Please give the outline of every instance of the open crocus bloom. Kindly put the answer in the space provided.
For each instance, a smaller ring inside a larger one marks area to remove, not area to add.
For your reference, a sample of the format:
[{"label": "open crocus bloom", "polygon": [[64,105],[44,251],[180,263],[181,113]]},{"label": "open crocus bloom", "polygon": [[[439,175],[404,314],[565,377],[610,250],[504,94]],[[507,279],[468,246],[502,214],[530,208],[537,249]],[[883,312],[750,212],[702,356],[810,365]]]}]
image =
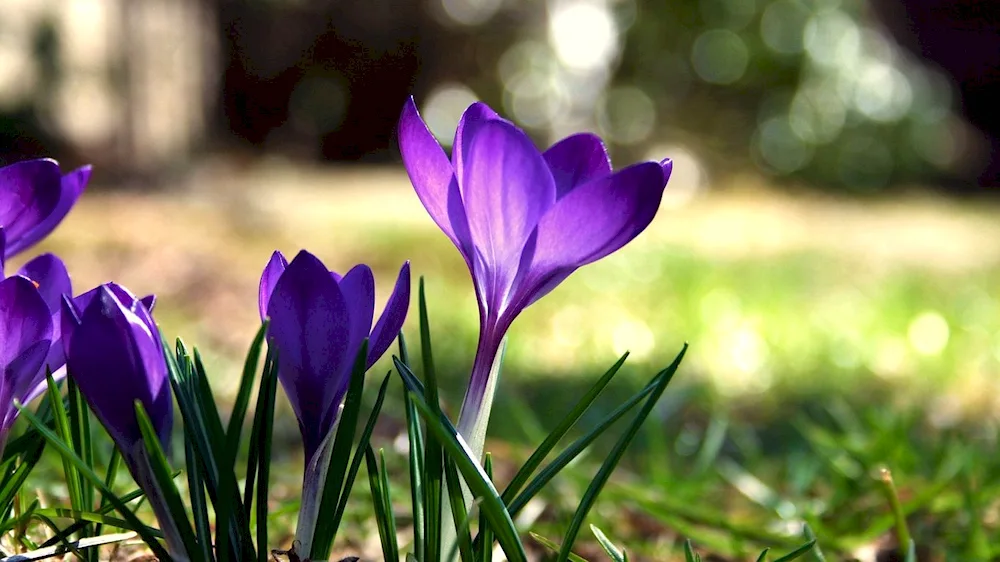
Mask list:
[{"label": "open crocus bloom", "polygon": [[328,270],[321,260],[302,250],[289,264],[279,251],[273,254],[261,277],[258,303],[262,319],[269,318],[268,341],[277,348],[278,376],[297,418],[302,435],[306,459],[302,498],[296,536],[302,557],[309,556],[332,445],[331,437],[350,381],[353,365],[365,339],[369,339],[365,368],[369,367],[382,356],[397,336],[404,322],[409,302],[410,279],[408,262],[402,266],[393,291],[379,319],[374,325],[375,287],[372,271],[364,264],[358,265],[342,276]]},{"label": "open crocus bloom", "polygon": [[467,439],[483,413],[488,417],[489,404],[483,403],[490,390],[490,371],[509,325],[521,311],[554,288],[578,268],[615,252],[643,231],[654,218],[671,171],[671,161],[638,163],[613,173],[603,142],[593,134],[578,134],[565,138],[541,153],[523,131],[484,104],[476,102],[467,109],[457,127],[450,160],[425,124],[411,98],[403,109],[399,126],[399,143],[405,167],[417,194],[430,215],[461,252],[472,275],[479,304],[481,329],[478,348],[458,427]]},{"label": "open crocus bloom", "polygon": [[0,224],[6,231],[6,244],[3,257],[8,258],[17,254],[37,243],[52,231],[67,214],[75,203],[84,189],[90,176],[91,170],[90,166],[81,167],[65,175],[61,174],[58,164],[52,159],[34,159],[20,162],[0,168]]}]

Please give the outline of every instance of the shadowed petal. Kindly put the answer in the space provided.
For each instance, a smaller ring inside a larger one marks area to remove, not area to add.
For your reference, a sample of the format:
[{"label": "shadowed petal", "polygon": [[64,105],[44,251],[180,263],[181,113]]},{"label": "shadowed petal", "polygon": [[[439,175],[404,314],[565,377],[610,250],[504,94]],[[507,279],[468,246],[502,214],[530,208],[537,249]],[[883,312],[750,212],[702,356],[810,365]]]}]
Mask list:
[{"label": "shadowed petal", "polygon": [[609,175],[612,171],[611,163],[605,147],[601,139],[592,133],[582,133],[567,137],[558,142],[544,152],[543,156],[550,168],[556,184],[557,198],[561,198],[573,189],[592,180]]},{"label": "shadowed petal", "polygon": [[[45,302],[32,282],[27,278],[20,276],[14,276],[0,281],[0,366],[5,369],[29,348],[39,341],[52,341],[52,323],[51,314]],[[38,359],[39,364],[26,376],[33,376],[44,358],[44,353]]]},{"label": "shadowed petal", "polygon": [[408,261],[402,266],[392,293],[389,298],[380,317],[371,333],[367,361],[369,367],[382,356],[398,335],[406,318],[410,299],[410,265]]},{"label": "shadowed petal", "polygon": [[58,201],[50,213],[40,222],[21,236],[16,252],[34,245],[54,230],[70,211],[84,190],[91,175],[91,166],[87,165],[72,171],[61,178]]},{"label": "shadowed petal", "polygon": [[57,206],[61,191],[61,177],[58,166],[55,161],[48,159],[39,159],[20,162],[0,168],[0,224],[6,229],[7,243],[5,250],[5,257],[13,256],[30,245],[23,238],[27,233],[45,220]]},{"label": "shadowed petal", "polygon": [[366,264],[359,264],[350,270],[339,283],[339,287],[344,298],[348,309],[350,332],[349,342],[347,347],[348,355],[345,359],[352,366],[364,338],[368,337],[371,330],[374,312],[375,288],[375,281],[371,270]]},{"label": "shadowed petal", "polygon": [[274,251],[265,268],[260,279],[258,301],[260,315],[262,320],[266,317],[267,305],[274,287],[281,275],[287,267],[287,260],[280,251]]},{"label": "shadowed petal", "polygon": [[56,314],[59,309],[63,295],[72,295],[71,281],[67,270],[62,260],[52,254],[43,254],[29,261],[17,273],[37,283],[39,293],[45,301],[52,314]]},{"label": "shadowed petal", "polygon": [[464,199],[474,246],[479,253],[486,271],[477,272],[488,308],[499,307],[514,277],[523,247],[542,216],[555,201],[555,184],[548,166],[529,138],[512,124],[498,120],[490,120],[479,125],[477,133],[470,143],[462,181]]},{"label": "shadowed petal", "polygon": [[31,281],[23,277],[17,276],[0,281],[0,367],[2,371],[2,382],[0,386],[0,432],[6,433],[19,413],[11,402],[16,399],[24,403],[30,401],[29,392],[39,382],[39,373],[51,346],[52,334],[52,319],[47,307]]},{"label": "shadowed petal", "polygon": [[267,315],[271,320],[268,330],[268,337],[278,350],[279,377],[299,422],[306,451],[306,458],[310,458],[335,420],[336,406],[346,389],[349,371],[344,368],[349,330],[349,312],[339,287],[324,265],[314,256],[302,250],[290,263],[274,287],[268,306]]},{"label": "shadowed petal", "polygon": [[0,225],[0,279],[5,278],[6,246],[6,232],[1,223]]},{"label": "shadowed petal", "polygon": [[538,271],[566,266],[581,266],[601,258],[620,248],[647,227],[657,211],[665,184],[663,169],[659,164],[648,162],[628,167],[610,176],[592,181],[573,190],[557,203],[538,223],[538,236],[532,270]]},{"label": "shadowed petal", "polygon": [[[51,254],[44,254],[31,260],[20,269],[18,274],[26,277],[36,283],[39,293],[45,301],[52,316],[52,344],[44,361],[39,370],[38,382],[43,391],[45,387],[44,378],[47,370],[51,370],[54,380],[61,380],[65,375],[65,355],[61,339],[60,307],[64,296],[72,296],[71,280],[64,264],[59,258]],[[33,395],[29,398],[24,398],[26,403]]]}]

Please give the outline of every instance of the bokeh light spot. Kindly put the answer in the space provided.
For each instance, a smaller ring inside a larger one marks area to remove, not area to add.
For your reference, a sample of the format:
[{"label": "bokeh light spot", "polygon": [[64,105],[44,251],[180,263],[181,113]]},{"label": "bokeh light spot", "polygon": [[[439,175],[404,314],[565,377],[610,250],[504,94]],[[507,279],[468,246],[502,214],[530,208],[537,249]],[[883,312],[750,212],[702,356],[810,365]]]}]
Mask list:
[{"label": "bokeh light spot", "polygon": [[656,118],[655,106],[647,94],[638,88],[631,86],[615,87],[607,93],[598,109],[598,123],[602,134],[612,141],[621,144],[635,144],[647,139],[653,129]]},{"label": "bokeh light spot", "polygon": [[496,12],[501,5],[501,0],[441,0],[441,6],[446,16],[453,21],[460,24],[469,26],[482,24],[489,20]]},{"label": "bokeh light spot", "polygon": [[427,99],[426,104],[422,111],[422,116],[430,129],[443,145],[448,146],[452,144],[459,119],[467,107],[479,99],[471,89],[460,83],[445,83],[434,89]]},{"label": "bokeh light spot", "polygon": [[792,128],[789,119],[784,116],[777,116],[766,120],[758,129],[752,143],[756,154],[765,166],[779,173],[786,174],[794,172],[804,167],[811,161],[813,154],[813,149],[800,138]]},{"label": "bokeh light spot", "polygon": [[712,29],[700,34],[692,45],[691,60],[694,70],[704,81],[722,85],[731,84],[741,79],[746,71],[749,60],[749,52],[745,43],[736,33],[725,29]]},{"label": "bokeh light spot", "polygon": [[795,54],[803,51],[803,31],[811,15],[811,11],[800,2],[795,0],[777,0],[768,5],[761,18],[760,29],[761,36],[765,44],[774,51],[780,54]]},{"label": "bokeh light spot", "polygon": [[605,67],[614,56],[618,46],[618,31],[612,14],[605,4],[595,1],[566,0],[555,5],[550,16],[549,35],[557,57],[569,69],[584,71]]},{"label": "bokeh light spot", "polygon": [[937,311],[925,311],[918,315],[910,322],[907,333],[910,344],[914,350],[923,355],[931,356],[940,354],[948,344],[950,332],[948,321]]}]

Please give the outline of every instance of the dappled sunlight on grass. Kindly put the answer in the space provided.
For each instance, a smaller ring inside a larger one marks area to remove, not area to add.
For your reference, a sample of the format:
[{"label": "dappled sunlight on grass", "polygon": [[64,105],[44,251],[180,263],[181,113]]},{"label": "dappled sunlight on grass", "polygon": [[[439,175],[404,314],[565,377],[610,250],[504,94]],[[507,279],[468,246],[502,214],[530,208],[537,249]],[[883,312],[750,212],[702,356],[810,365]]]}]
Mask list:
[{"label": "dappled sunlight on grass", "polygon": [[[696,199],[682,208],[663,208],[651,228],[621,252],[581,270],[518,318],[511,332],[504,381],[538,377],[591,376],[629,349],[632,364],[654,366],[667,361],[684,340],[693,343],[685,378],[702,377],[722,395],[737,399],[779,389],[854,389],[876,376],[908,393],[940,393],[940,384],[956,389],[985,385],[998,374],[1000,306],[995,296],[1000,279],[1000,227],[983,207],[922,196],[892,201],[858,201],[775,194],[744,178],[736,188]],[[471,363],[478,326],[475,300],[464,262],[423,211],[400,169],[302,169],[267,163],[243,172],[206,167],[175,194],[105,193],[95,186],[41,249],[58,252],[68,264],[78,290],[112,278],[143,294],[154,291],[159,297],[156,314],[166,333],[199,344],[215,372],[234,370],[257,325],[256,294],[259,272],[274,248],[291,255],[304,246],[340,270],[365,261],[376,271],[379,307],[402,260],[411,259],[415,276],[426,275],[434,329],[441,334],[438,354],[448,369],[460,374]],[[217,382],[223,394],[234,389],[227,379]],[[982,401],[980,393],[965,390],[956,394]]]}]

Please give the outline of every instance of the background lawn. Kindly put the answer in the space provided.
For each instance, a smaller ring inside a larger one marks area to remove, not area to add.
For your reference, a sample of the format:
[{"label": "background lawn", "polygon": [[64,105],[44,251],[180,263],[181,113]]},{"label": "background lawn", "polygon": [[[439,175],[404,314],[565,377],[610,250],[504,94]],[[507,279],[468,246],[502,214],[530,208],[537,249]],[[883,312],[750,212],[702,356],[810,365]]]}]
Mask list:
[{"label": "background lawn", "polygon": [[[920,194],[884,201],[778,194],[743,177],[689,203],[669,196],[649,230],[618,254],[583,269],[521,316],[512,329],[490,433],[499,481],[509,477],[509,461],[521,460],[592,382],[626,350],[631,354],[623,374],[600,401],[606,413],[673,358],[685,340],[692,346],[680,372],[590,519],[639,559],[668,559],[688,536],[704,551],[745,560],[767,545],[782,553],[803,543],[801,521],[807,521],[832,560],[892,547],[894,522],[880,483],[882,465],[892,470],[915,539],[932,561],[947,553],[968,561],[989,551],[982,539],[994,531],[1000,470],[992,456],[1000,382],[1000,229],[995,202],[945,200]],[[216,392],[232,397],[244,352],[257,327],[256,292],[260,272],[275,247],[290,257],[305,247],[339,271],[363,261],[374,268],[380,307],[403,260],[412,261],[415,292],[405,333],[415,343],[417,277],[425,275],[437,358],[447,402],[457,408],[474,351],[478,325],[472,285],[459,254],[426,216],[400,169],[312,169],[266,161],[239,172],[217,163],[194,174],[179,194],[108,193],[93,185],[60,228],[37,250],[57,252],[68,264],[78,293],[111,278],[140,294],[157,293],[156,315],[167,338],[182,337],[205,353]],[[272,547],[289,547],[302,464],[297,426],[284,398],[279,399]],[[607,438],[530,510],[536,532],[556,538],[612,438]],[[339,551],[380,555],[365,482],[361,477]],[[400,472],[396,493],[405,524],[404,455],[397,454],[401,422],[390,403],[376,439]],[[51,483],[59,468],[55,464],[34,474],[34,482],[57,497],[65,492]],[[391,364],[385,359],[371,371],[372,389]],[[587,533],[579,552],[599,560]]]}]

